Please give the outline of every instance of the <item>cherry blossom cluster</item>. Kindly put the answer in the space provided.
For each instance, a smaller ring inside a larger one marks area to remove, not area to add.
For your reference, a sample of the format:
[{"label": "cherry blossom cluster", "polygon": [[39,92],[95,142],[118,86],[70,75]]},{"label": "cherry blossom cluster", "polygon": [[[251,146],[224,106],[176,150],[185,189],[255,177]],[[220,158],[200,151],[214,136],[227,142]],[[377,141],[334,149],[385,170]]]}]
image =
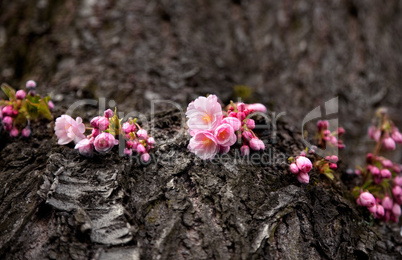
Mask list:
[{"label": "cherry blossom cluster", "polygon": [[297,178],[300,183],[308,184],[310,179],[308,174],[311,170],[313,166],[311,161],[306,156],[305,152],[303,151],[300,155],[295,158],[291,157],[289,159],[291,163],[289,167],[289,168],[292,173],[297,175]]},{"label": "cherry blossom cluster", "polygon": [[212,159],[218,153],[227,153],[234,144],[238,141],[242,143],[241,150],[242,157],[250,155],[250,149],[257,151],[265,149],[265,145],[255,134],[252,130],[256,127],[254,120],[250,118],[251,114],[255,112],[266,113],[266,107],[261,104],[245,104],[241,102],[235,104],[232,102],[228,107],[228,111],[223,111],[216,95],[210,95],[207,97],[199,97],[188,105],[186,115],[188,119],[187,124],[189,129],[189,133],[192,137],[188,146],[188,149],[202,159]]},{"label": "cherry blossom cluster", "polygon": [[3,91],[7,96],[9,100],[0,100],[0,121],[5,131],[9,132],[11,137],[16,137],[20,134],[24,137],[29,137],[31,133],[30,121],[38,119],[45,118],[51,121],[52,117],[50,111],[54,108],[54,104],[50,101],[50,97],[41,98],[40,96],[35,94],[36,83],[32,80],[26,81],[27,92],[23,90],[16,91],[5,83],[1,87]]},{"label": "cherry blossom cluster", "polygon": [[355,187],[353,193],[357,199],[357,204],[366,207],[375,218],[385,221],[399,222],[399,218],[401,214],[402,196],[402,175],[401,177],[402,168],[400,164],[397,164],[386,158],[378,155],[382,149],[395,150],[395,142],[400,142],[399,137],[400,133],[388,116],[386,109],[381,108],[376,112],[375,125],[370,126],[368,133],[369,137],[377,142],[373,153],[368,153],[366,157],[367,164],[364,168],[358,167],[354,173],[360,177],[363,185]]},{"label": "cherry blossom cluster", "polygon": [[326,120],[319,120],[317,124],[317,129],[318,131],[316,136],[318,140],[318,146],[323,147],[327,144],[337,147],[341,149],[345,148],[343,141],[339,139],[345,132],[344,128],[340,127],[336,130],[337,131],[332,132],[328,129],[329,127],[329,122]]},{"label": "cherry blossom cluster", "polygon": [[377,143],[381,143],[385,149],[390,150],[395,150],[396,146],[396,143],[402,144],[402,135],[398,128],[394,124],[388,117],[387,110],[384,108],[380,108],[377,112],[372,124],[368,130],[368,134],[371,139],[376,141]]},{"label": "cherry blossom cluster", "polygon": [[[65,145],[71,142],[75,142],[75,149],[78,149],[79,153],[88,157],[92,157],[94,153],[94,150],[102,154],[106,153],[112,150],[114,146],[119,145],[119,136],[121,135],[127,143],[124,152],[127,156],[131,156],[134,151],[139,154],[144,162],[148,161],[150,157],[148,153],[151,148],[153,148],[155,143],[154,138],[148,136],[147,132],[136,123],[136,119],[130,119],[126,122],[122,124],[122,119],[119,119],[117,115],[111,110],[109,109],[105,111],[103,116],[95,116],[90,122],[90,127],[86,127],[82,122],[82,118],[78,117],[75,120],[68,115],[63,115],[56,119],[55,128],[54,128],[56,136],[57,136],[59,145]],[[91,134],[85,135],[86,130],[91,130]]]}]

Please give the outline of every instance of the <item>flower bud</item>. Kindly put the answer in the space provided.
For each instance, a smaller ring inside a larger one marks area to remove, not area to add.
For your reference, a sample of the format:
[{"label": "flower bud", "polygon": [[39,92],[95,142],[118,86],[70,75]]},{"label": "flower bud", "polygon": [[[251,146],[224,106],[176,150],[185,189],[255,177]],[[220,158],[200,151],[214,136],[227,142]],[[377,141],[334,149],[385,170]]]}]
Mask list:
[{"label": "flower bud", "polygon": [[4,107],[3,106],[2,111],[3,117],[8,116],[12,116],[13,114],[13,106],[9,105]]},{"label": "flower bud", "polygon": [[308,184],[309,182],[309,177],[308,173],[304,172],[300,172],[297,176],[298,181],[301,183]]},{"label": "flower bud", "polygon": [[261,140],[259,140],[259,146],[260,150],[265,150],[265,145],[263,141]]},{"label": "flower bud", "polygon": [[337,131],[338,135],[338,136],[342,136],[345,132],[345,129],[342,127],[338,127]]},{"label": "flower bud", "polygon": [[109,119],[105,117],[100,117],[98,121],[98,127],[100,131],[106,131],[104,130],[108,129],[109,125]]},{"label": "flower bud", "polygon": [[125,134],[129,134],[132,130],[132,127],[129,122],[125,122],[122,126],[122,130],[123,130]]},{"label": "flower bud", "polygon": [[99,116],[94,117],[90,122],[90,125],[93,127],[97,128],[99,127],[99,123],[98,123],[100,118],[102,117]]},{"label": "flower bud", "polygon": [[244,145],[240,148],[241,152],[241,156],[249,156],[250,152],[250,149],[248,145]]},{"label": "flower bud", "polygon": [[371,172],[373,176],[377,176],[380,175],[380,170],[375,166],[371,166],[370,168],[370,172]]},{"label": "flower bud", "polygon": [[237,114],[237,118],[242,122],[246,117],[244,113],[245,112],[238,112]]},{"label": "flower bud", "polygon": [[226,123],[230,125],[231,125],[234,130],[235,131],[239,130],[241,126],[241,122],[235,117],[227,117],[222,120],[222,123]]},{"label": "flower bud", "polygon": [[26,82],[26,88],[30,90],[32,90],[36,88],[36,82],[32,80],[30,80]]},{"label": "flower bud", "polygon": [[250,111],[247,109],[246,108],[243,112],[245,113],[246,117],[250,114]]},{"label": "flower bud", "polygon": [[401,204],[402,202],[402,190],[400,186],[395,186],[392,188],[392,192],[394,199],[394,201],[399,204]]},{"label": "flower bud", "polygon": [[337,164],[335,163],[330,163],[329,165],[330,169],[334,169],[333,170],[337,169]]},{"label": "flower bud", "polygon": [[400,205],[396,204],[394,204],[391,212],[391,220],[396,223],[399,222],[399,218],[401,215],[401,210]]},{"label": "flower bud", "polygon": [[150,146],[154,146],[155,142],[154,138],[153,137],[149,137],[147,140],[147,144]]},{"label": "flower bud", "polygon": [[402,134],[397,130],[395,131],[393,131],[391,135],[392,139],[397,143],[400,143],[401,145],[402,141]]},{"label": "flower bud", "polygon": [[78,149],[80,154],[88,157],[92,157],[93,155],[94,142],[94,138],[90,138],[90,139],[85,138],[81,140],[75,145],[75,149]]},{"label": "flower bud", "polygon": [[384,208],[384,209],[389,210],[391,210],[393,206],[393,202],[391,198],[389,196],[385,196],[382,201],[381,203]]},{"label": "flower bud", "polygon": [[226,146],[220,145],[219,148],[219,153],[224,154],[228,153],[230,150],[230,146]]},{"label": "flower bud", "polygon": [[97,137],[100,133],[100,132],[98,128],[94,128],[94,130],[93,128],[91,133],[92,137],[95,137],[93,138]]},{"label": "flower bud", "polygon": [[377,210],[377,205],[375,205],[371,207],[368,207],[369,212],[373,214],[375,214]]},{"label": "flower bud", "polygon": [[241,102],[237,104],[237,108],[239,112],[243,112],[245,109],[245,104],[242,102]]},{"label": "flower bud", "polygon": [[124,150],[124,154],[127,156],[131,156],[132,154],[132,149],[129,148],[125,148]]},{"label": "flower bud", "polygon": [[10,136],[13,137],[17,137],[19,133],[19,130],[15,127],[13,127],[10,132]]},{"label": "flower bud", "polygon": [[260,145],[259,141],[261,141],[257,138],[252,138],[249,143],[251,149],[255,151],[261,150],[260,149]]},{"label": "flower bud", "polygon": [[335,155],[333,155],[330,157],[330,161],[334,163],[338,162],[339,158]]},{"label": "flower bud", "polygon": [[11,126],[13,121],[13,119],[9,116],[5,116],[7,117],[4,117],[2,121],[4,126]]},{"label": "flower bud", "polygon": [[143,129],[141,129],[137,131],[137,137],[141,140],[146,140],[147,138],[147,131]]},{"label": "flower bud", "polygon": [[235,112],[230,112],[229,115],[229,117],[236,117],[237,119],[237,113]]},{"label": "flower bud", "polygon": [[373,125],[369,127],[368,130],[368,134],[371,139],[375,140],[375,134],[377,130],[375,126]]},{"label": "flower bud", "polygon": [[373,207],[376,203],[376,201],[374,197],[371,193],[367,192],[364,192],[360,194],[357,200],[357,203],[362,206],[369,208]]},{"label": "flower bud", "polygon": [[251,133],[252,132],[246,131],[242,133],[243,138],[247,141],[250,141],[253,137]]},{"label": "flower bud", "polygon": [[396,176],[393,180],[394,184],[400,186],[402,186],[402,176]]},{"label": "flower bud", "polygon": [[145,153],[145,151],[146,151],[144,146],[140,143],[139,143],[136,148],[137,152],[140,154]]},{"label": "flower bud", "polygon": [[382,169],[380,173],[381,173],[381,177],[386,179],[390,179],[392,176],[391,172],[387,169]]},{"label": "flower bud", "polygon": [[144,162],[148,162],[150,158],[150,155],[147,153],[145,153],[141,155],[141,160]]},{"label": "flower bud", "polygon": [[255,128],[255,121],[252,119],[247,119],[246,124],[247,128],[251,129],[251,130]]},{"label": "flower bud", "polygon": [[52,101],[48,101],[48,107],[51,112],[54,108],[54,103]]},{"label": "flower bud", "polygon": [[24,90],[18,90],[15,95],[16,98],[20,100],[23,100],[26,96],[26,94]]},{"label": "flower bud", "polygon": [[110,109],[108,109],[104,111],[104,117],[108,118],[112,118],[114,116],[114,112]]},{"label": "flower bud", "polygon": [[378,204],[377,207],[375,215],[376,218],[381,218],[385,215],[385,211],[383,207],[383,206]]},{"label": "flower bud", "polygon": [[296,164],[301,172],[303,172],[307,173],[312,169],[312,165],[311,161],[307,158],[303,156],[298,156],[296,160]]},{"label": "flower bud", "polygon": [[290,164],[289,168],[290,170],[293,174],[297,174],[299,173],[299,169],[295,163],[291,163],[293,164]]},{"label": "flower bud", "polygon": [[249,113],[258,112],[264,113],[268,110],[267,109],[263,104],[259,103],[253,103],[255,104],[251,104],[247,106],[247,109],[251,112]]},{"label": "flower bud", "polygon": [[338,143],[338,140],[335,136],[331,136],[330,138],[330,142],[335,145],[339,144]]},{"label": "flower bud", "polygon": [[95,150],[101,153],[105,153],[111,150],[114,146],[118,144],[118,142],[113,135],[109,133],[103,132],[96,137],[94,142]]},{"label": "flower bud", "polygon": [[390,137],[386,137],[383,141],[383,143],[384,147],[388,150],[395,150],[395,145],[396,147],[395,141]]},{"label": "flower bud", "polygon": [[31,131],[29,127],[28,126],[24,128],[21,132],[22,136],[27,138],[31,135]]},{"label": "flower bud", "polygon": [[386,160],[382,160],[381,163],[383,166],[383,167],[390,168],[394,165],[393,164],[391,160],[385,159]]}]

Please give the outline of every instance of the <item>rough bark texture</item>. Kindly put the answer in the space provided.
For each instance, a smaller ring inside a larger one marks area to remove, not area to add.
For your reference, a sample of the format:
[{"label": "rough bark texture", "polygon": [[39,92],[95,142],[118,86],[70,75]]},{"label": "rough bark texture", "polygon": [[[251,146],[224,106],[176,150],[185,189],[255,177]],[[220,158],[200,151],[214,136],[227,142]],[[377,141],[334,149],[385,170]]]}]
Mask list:
[{"label": "rough bark texture", "polygon": [[[248,101],[258,101],[269,105],[271,111],[287,111],[287,120],[279,123],[275,140],[268,129],[259,131],[272,154],[295,155],[303,149],[299,126],[302,118],[319,103],[335,96],[340,96],[340,117],[348,132],[343,163],[352,166],[364,157],[367,146],[363,136],[373,110],[379,105],[390,105],[391,113],[401,106],[401,56],[402,1],[228,1],[163,1],[148,0],[92,1],[29,1],[0,1],[0,80],[20,89],[27,78],[38,80],[40,94],[50,93],[58,109],[54,115],[64,113],[70,104],[79,99],[104,97],[115,101],[120,111],[149,111],[151,99],[169,99],[184,106],[198,95],[215,93],[225,102],[241,96]],[[402,253],[402,242],[398,226],[370,222],[366,211],[358,209],[344,186],[354,180],[345,177],[333,183],[313,172],[310,186],[300,185],[284,164],[275,163],[258,165],[241,162],[203,163],[187,151],[188,136],[183,135],[174,142],[165,143],[181,131],[181,114],[174,110],[157,113],[155,120],[155,136],[159,144],[153,151],[158,161],[145,165],[118,156],[116,152],[88,159],[81,157],[70,147],[57,146],[51,123],[36,123],[32,139],[12,139],[0,132],[0,182],[3,187],[0,194],[0,259],[11,259],[328,259],[362,258],[383,259],[399,259]],[[87,119],[96,113],[92,108],[86,107],[76,112]],[[249,97],[234,85],[248,85],[253,92]],[[396,124],[401,125],[401,117],[394,113]],[[168,158],[175,158],[174,164],[167,162]],[[401,157],[400,152],[394,159],[398,161]]]}]

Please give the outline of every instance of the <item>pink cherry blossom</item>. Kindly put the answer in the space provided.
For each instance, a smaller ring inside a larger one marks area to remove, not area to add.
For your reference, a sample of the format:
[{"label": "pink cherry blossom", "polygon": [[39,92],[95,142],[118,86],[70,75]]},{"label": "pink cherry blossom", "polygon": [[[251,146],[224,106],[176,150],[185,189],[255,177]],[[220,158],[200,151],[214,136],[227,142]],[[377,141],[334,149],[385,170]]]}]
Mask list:
[{"label": "pink cherry blossom", "polygon": [[246,108],[245,104],[242,102],[241,102],[237,104],[237,108],[239,112],[243,112]]},{"label": "pink cherry blossom", "polygon": [[254,137],[254,138],[251,139],[249,143],[251,149],[255,151],[261,150],[260,149],[260,145],[261,147],[260,141],[259,139]]},{"label": "pink cherry blossom", "polygon": [[5,105],[2,109],[2,113],[4,117],[8,116],[12,116],[13,114],[13,107],[10,105],[6,106]]},{"label": "pink cherry blossom", "polygon": [[384,166],[382,167],[390,168],[394,165],[393,164],[391,160],[385,159],[381,161],[381,164]]},{"label": "pink cherry blossom", "polygon": [[132,131],[132,127],[129,122],[125,122],[122,126],[122,131],[123,129],[124,133],[128,134]]},{"label": "pink cherry blossom", "polygon": [[13,119],[9,116],[5,116],[2,121],[2,123],[6,126],[11,126],[13,122]]},{"label": "pink cherry blossom", "polygon": [[242,134],[242,135],[244,139],[244,140],[249,141],[254,137],[252,136],[251,132],[247,131],[244,131]]},{"label": "pink cherry blossom", "polygon": [[19,133],[19,130],[15,127],[13,127],[10,132],[10,136],[13,137],[17,137]]},{"label": "pink cherry blossom", "polygon": [[373,167],[370,167],[370,172],[371,172],[373,176],[378,176],[380,174],[380,170],[375,166],[371,166]]},{"label": "pink cherry blossom", "polygon": [[110,109],[108,109],[104,111],[104,116],[107,118],[112,118],[114,116],[114,112]]},{"label": "pink cherry blossom", "polygon": [[95,150],[101,153],[105,153],[111,150],[114,146],[118,144],[118,142],[113,135],[109,133],[103,132],[96,137],[94,142]]},{"label": "pink cherry blossom", "polygon": [[255,121],[252,119],[247,119],[246,124],[247,128],[252,130],[253,129],[255,128]]},{"label": "pink cherry blossom", "polygon": [[54,128],[56,136],[57,136],[59,145],[64,145],[69,143],[73,140],[76,144],[77,143],[83,139],[85,138],[84,131],[85,133],[85,126],[82,122],[82,119],[79,117],[76,118],[76,120],[67,115],[62,115],[62,116],[56,119],[55,128]]},{"label": "pink cherry blossom", "polygon": [[402,176],[396,176],[393,180],[394,183],[399,186],[402,186]]},{"label": "pink cherry blossom", "polygon": [[144,146],[142,145],[144,144],[139,143],[136,148],[137,152],[140,154],[142,154],[146,152],[146,150]]},{"label": "pink cherry blossom", "polygon": [[28,126],[24,128],[21,132],[22,136],[27,138],[28,137],[31,135],[31,131],[29,127]]},{"label": "pink cherry blossom", "polygon": [[104,130],[108,129],[109,125],[109,119],[103,116],[104,117],[100,117],[98,120],[98,127],[100,131],[106,131]]},{"label": "pink cherry blossom", "polygon": [[137,135],[140,140],[146,140],[147,138],[147,131],[143,129],[141,129],[137,131]]},{"label": "pink cherry blossom", "polygon": [[240,148],[241,152],[241,156],[248,156],[250,153],[250,149],[248,145],[244,145]]},{"label": "pink cherry blossom", "polygon": [[310,160],[306,157],[302,156],[298,156],[296,160],[296,164],[300,171],[303,172],[308,173],[312,168],[312,164]]},{"label": "pink cherry blossom", "polygon": [[76,144],[74,149],[78,149],[80,154],[85,156],[88,157],[92,157],[93,155],[94,145],[94,138],[89,138],[91,139],[84,138],[86,139],[83,139]]},{"label": "pink cherry blossom", "polygon": [[141,155],[141,160],[144,162],[148,162],[150,158],[150,155],[147,153],[145,153]]},{"label": "pink cherry blossom", "polygon": [[389,210],[391,210],[393,206],[393,202],[391,198],[389,196],[385,196],[381,203],[384,208],[384,209]]},{"label": "pink cherry blossom", "polygon": [[189,119],[187,123],[191,133],[195,134],[196,133],[191,131],[204,130],[213,130],[218,127],[222,120],[222,110],[221,106],[218,101],[217,97],[215,95],[211,95],[207,97],[200,97],[195,100],[189,104],[187,110],[186,115]]},{"label": "pink cherry blossom", "polygon": [[297,174],[299,173],[299,169],[295,163],[291,163],[293,164],[290,164],[289,168],[290,170],[293,174]]},{"label": "pink cherry blossom", "polygon": [[373,207],[376,203],[375,197],[370,193],[368,192],[364,192],[360,194],[357,200],[357,203],[362,206],[369,208]]},{"label": "pink cherry blossom", "polygon": [[36,82],[32,80],[30,80],[26,82],[26,88],[28,89],[32,89],[36,88]]},{"label": "pink cherry blossom", "polygon": [[155,145],[155,141],[153,137],[148,137],[147,140],[147,144],[152,147]]},{"label": "pink cherry blossom", "polygon": [[237,114],[237,118],[242,122],[246,117],[245,113],[243,112],[238,112]]},{"label": "pink cherry blossom", "polygon": [[100,127],[99,126],[99,121],[101,117],[99,116],[97,116],[91,119],[93,120],[90,121],[90,125],[96,128]]},{"label": "pink cherry blossom", "polygon": [[222,124],[216,128],[214,133],[216,140],[219,145],[226,146],[230,146],[234,144],[236,142],[237,138],[233,128],[228,124]]},{"label": "pink cherry blossom", "polygon": [[386,179],[390,179],[392,176],[391,172],[387,169],[383,169],[379,172],[381,173],[381,177]]},{"label": "pink cherry blossom", "polygon": [[383,207],[383,206],[378,204],[377,207],[375,214],[376,219],[377,218],[381,218],[385,215],[385,211]]},{"label": "pink cherry blossom", "polygon": [[233,127],[234,131],[238,131],[240,129],[241,125],[241,124],[240,120],[234,117],[227,117],[222,120],[222,123],[225,123],[231,125]]},{"label": "pink cherry blossom", "polygon": [[20,100],[24,99],[26,96],[26,94],[24,90],[18,90],[15,95],[16,98]]},{"label": "pink cherry blossom", "polygon": [[213,134],[207,131],[198,131],[190,140],[190,142],[188,146],[188,149],[202,159],[206,160],[207,159],[212,159],[219,151],[219,147],[218,142]]}]

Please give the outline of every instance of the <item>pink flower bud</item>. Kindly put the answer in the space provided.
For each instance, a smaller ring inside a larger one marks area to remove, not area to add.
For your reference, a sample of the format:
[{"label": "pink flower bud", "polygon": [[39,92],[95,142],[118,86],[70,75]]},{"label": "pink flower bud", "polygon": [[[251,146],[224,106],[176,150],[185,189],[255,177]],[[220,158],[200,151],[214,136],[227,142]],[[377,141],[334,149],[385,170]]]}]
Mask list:
[{"label": "pink flower bud", "polygon": [[259,146],[260,150],[265,150],[265,145],[263,141],[261,140],[259,140]]},{"label": "pink flower bud", "polygon": [[382,201],[381,203],[384,208],[384,209],[389,210],[391,210],[393,206],[393,202],[391,198],[389,196],[385,196]]},{"label": "pink flower bud", "polygon": [[370,172],[371,172],[373,176],[378,176],[380,174],[380,170],[375,166],[371,166],[370,168]]},{"label": "pink flower bud", "polygon": [[229,117],[233,117],[237,118],[237,112],[230,112],[229,115]]},{"label": "pink flower bud", "polygon": [[299,173],[299,169],[295,163],[291,163],[293,164],[290,164],[289,168],[290,170],[293,174],[297,174]]},{"label": "pink flower bud", "polygon": [[373,207],[368,207],[369,212],[373,214],[375,214],[377,210],[377,206],[375,205],[371,206]]},{"label": "pink flower bud", "polygon": [[394,204],[391,212],[391,220],[396,223],[399,222],[399,219],[401,215],[401,210],[400,205],[396,204]]},{"label": "pink flower bud", "polygon": [[35,87],[36,89],[36,82],[32,80],[30,80],[26,82],[26,88],[30,90],[34,89]]},{"label": "pink flower bud", "polygon": [[330,163],[329,165],[330,169],[334,169],[333,170],[337,169],[337,164],[335,163]]},{"label": "pink flower bud", "polygon": [[104,111],[104,117],[108,118],[112,118],[114,116],[114,112],[110,109],[108,109]]},{"label": "pink flower bud", "polygon": [[383,143],[384,147],[388,150],[395,150],[395,141],[390,137],[386,137],[383,141]]},{"label": "pink flower bud", "polygon": [[330,161],[334,163],[338,162],[339,158],[335,155],[333,155],[330,157]]},{"label": "pink flower bud", "polygon": [[354,172],[356,175],[360,175],[361,173],[361,171],[357,169],[356,168]]},{"label": "pink flower bud", "polygon": [[345,132],[345,129],[342,127],[338,127],[337,131],[338,135],[338,136],[342,136]]},{"label": "pink flower bud", "polygon": [[247,119],[246,124],[247,128],[251,129],[251,130],[255,128],[255,121],[252,119]]},{"label": "pink flower bud", "polygon": [[139,143],[136,148],[137,152],[140,154],[146,153],[144,152],[146,151],[144,146],[140,143]]},{"label": "pink flower bud", "polygon": [[244,145],[240,148],[241,152],[241,155],[244,156],[249,156],[250,152],[250,149],[248,145]]},{"label": "pink flower bud", "polygon": [[102,117],[99,116],[94,117],[90,122],[90,125],[96,128],[100,127],[99,126],[99,122],[98,124],[100,118]]},{"label": "pink flower bud", "polygon": [[393,164],[391,160],[385,159],[381,161],[381,163],[383,166],[384,167],[389,168],[393,167]]},{"label": "pink flower bud", "polygon": [[113,135],[109,133],[103,132],[96,137],[94,142],[95,150],[101,153],[105,153],[110,151],[114,146],[118,144],[118,142]]},{"label": "pink flower bud", "polygon": [[376,130],[373,135],[373,138],[376,142],[380,142],[379,141],[381,137],[381,130]]},{"label": "pink flower bud", "polygon": [[250,113],[251,112],[247,109],[246,109],[242,112],[244,112],[247,117]]},{"label": "pink flower bud", "polygon": [[7,117],[4,117],[2,121],[5,126],[11,126],[13,121],[13,119],[9,116],[5,116]]},{"label": "pink flower bud", "polygon": [[134,142],[132,141],[127,141],[126,144],[126,148],[130,149],[133,148],[134,144]]},{"label": "pink flower bud", "polygon": [[86,139],[87,138],[83,139],[76,144],[74,149],[78,149],[80,154],[85,156],[88,157],[92,157],[93,155],[93,150],[94,144],[93,146],[94,140],[94,138]]},{"label": "pink flower bud", "polygon": [[401,204],[402,202],[402,190],[400,186],[395,186],[392,188],[392,192],[394,199],[394,201],[399,204]]},{"label": "pink flower bud", "polygon": [[122,126],[122,128],[125,134],[129,134],[131,132],[132,128],[132,127],[129,122],[125,122]]},{"label": "pink flower bud", "polygon": [[150,158],[150,155],[147,153],[145,153],[141,155],[141,160],[144,162],[148,162]]},{"label": "pink flower bud", "polygon": [[129,148],[125,148],[124,150],[124,154],[127,156],[131,156],[132,154],[132,149]]},{"label": "pink flower bud", "polygon": [[394,166],[393,164],[393,171],[397,173],[400,173],[401,172],[401,168],[400,165],[395,164]]},{"label": "pink flower bud", "polygon": [[141,140],[146,140],[147,138],[147,131],[143,129],[141,129],[137,131],[137,137]]},{"label": "pink flower bud", "polygon": [[402,141],[402,134],[397,130],[395,131],[393,131],[391,135],[392,139],[397,143],[400,143],[401,145]]},{"label": "pink flower bud", "polygon": [[98,128],[94,128],[94,130],[93,128],[91,133],[92,137],[94,137],[94,138],[98,136],[100,132]]},{"label": "pink flower bud", "polygon": [[257,112],[265,113],[267,110],[267,109],[263,104],[257,103],[253,103],[255,104],[251,104],[246,107],[250,112],[250,113]]},{"label": "pink flower bud", "polygon": [[369,127],[368,130],[368,136],[372,139],[374,140],[375,138],[375,133],[377,130],[375,126],[373,125]]},{"label": "pink flower bud", "polygon": [[260,149],[260,142],[258,141],[261,141],[257,138],[252,138],[249,143],[251,149],[255,151],[261,150]]},{"label": "pink flower bud", "polygon": [[24,128],[21,133],[23,137],[24,137],[28,138],[31,134],[31,131],[29,127],[28,126]]},{"label": "pink flower bud", "polygon": [[357,200],[357,203],[362,206],[369,208],[373,207],[376,203],[375,197],[370,193],[368,192],[364,192],[360,194]]},{"label": "pink flower bud", "polygon": [[26,94],[24,90],[18,90],[15,95],[16,98],[20,100],[23,100],[26,96]]},{"label": "pink flower bud", "polygon": [[136,132],[137,128],[135,124],[133,124],[132,127],[131,131],[134,132]]},{"label": "pink flower bud", "polygon": [[224,154],[228,153],[230,150],[230,146],[225,146],[219,145],[219,153]]},{"label": "pink flower bud", "polygon": [[301,151],[300,154],[300,156],[306,156],[306,152],[305,151]]},{"label": "pink flower bud", "polygon": [[245,109],[246,108],[244,103],[241,102],[237,104],[237,108],[239,112],[243,112]]},{"label": "pink flower bud", "polygon": [[2,110],[3,117],[8,116],[12,116],[13,114],[13,107],[10,105],[3,107]]},{"label": "pink flower bud", "polygon": [[298,156],[296,160],[296,164],[301,172],[307,173],[312,169],[312,165],[311,161],[307,158],[303,156]]},{"label": "pink flower bud", "polygon": [[335,145],[339,144],[338,143],[338,140],[335,136],[331,136],[330,138],[330,142]]},{"label": "pink flower bud", "polygon": [[100,117],[98,121],[98,127],[100,131],[106,131],[104,130],[108,129],[109,125],[109,119],[105,117]]},{"label": "pink flower bud", "polygon": [[402,176],[396,176],[393,180],[394,184],[400,186],[402,186]]},{"label": "pink flower bud", "polygon": [[329,141],[331,137],[331,132],[328,130],[324,130],[323,135],[324,133],[324,139],[327,141]]},{"label": "pink flower bud", "polygon": [[234,130],[234,131],[238,131],[239,130],[241,126],[241,122],[235,117],[227,117],[223,119],[222,122],[223,123],[229,124]]},{"label": "pink flower bud", "polygon": [[392,176],[391,172],[387,169],[382,169],[380,173],[381,173],[381,177],[386,179],[390,179]]},{"label": "pink flower bud", "polygon": [[242,137],[243,135],[244,140],[249,141],[253,138],[252,134],[250,133],[252,132],[246,131],[242,133]]},{"label": "pink flower bud", "polygon": [[383,207],[383,206],[378,204],[377,207],[377,209],[375,215],[376,218],[381,218],[385,215],[385,211]]},{"label": "pink flower bud", "polygon": [[147,140],[147,144],[150,146],[154,146],[155,142],[154,138],[153,137],[149,137]]},{"label": "pink flower bud", "polygon": [[304,172],[300,172],[297,176],[298,181],[301,183],[308,184],[309,182],[309,177],[308,173]]},{"label": "pink flower bud", "polygon": [[52,101],[48,101],[48,107],[51,112],[54,108],[54,103]]},{"label": "pink flower bud", "polygon": [[244,113],[245,112],[238,112],[237,114],[237,118],[242,122],[246,117]]},{"label": "pink flower bud", "polygon": [[19,130],[15,127],[13,127],[10,132],[10,136],[13,137],[17,137],[19,133]]},{"label": "pink flower bud", "polygon": [[325,120],[322,122],[323,129],[328,129],[329,127],[329,121]]}]

